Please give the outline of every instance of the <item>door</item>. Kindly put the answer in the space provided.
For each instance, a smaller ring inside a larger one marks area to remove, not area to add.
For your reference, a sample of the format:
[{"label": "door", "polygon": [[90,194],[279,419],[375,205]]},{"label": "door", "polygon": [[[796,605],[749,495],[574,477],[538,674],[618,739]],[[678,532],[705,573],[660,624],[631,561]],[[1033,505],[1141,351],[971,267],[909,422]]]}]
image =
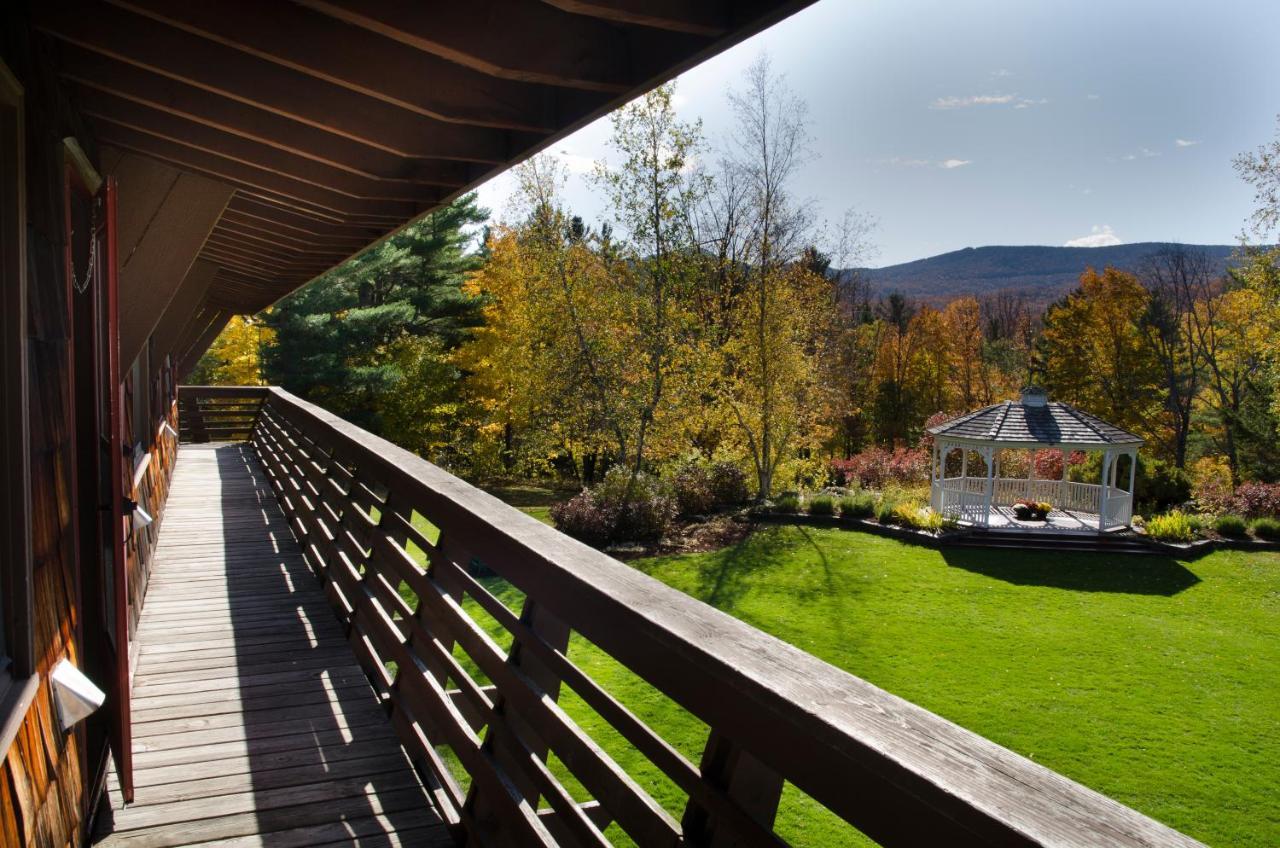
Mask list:
[{"label": "door", "polygon": [[132,801],[128,618],[125,544],[130,516],[123,510],[130,481],[123,453],[123,415],[119,355],[116,232],[116,184],[111,176],[92,194],[74,168],[68,168],[67,191],[68,276],[71,304],[74,417],[75,421],[77,530],[80,575],[84,668],[86,674],[108,694],[103,709],[86,721],[87,765],[95,787],[103,785],[107,750],[113,753],[125,801]]}]

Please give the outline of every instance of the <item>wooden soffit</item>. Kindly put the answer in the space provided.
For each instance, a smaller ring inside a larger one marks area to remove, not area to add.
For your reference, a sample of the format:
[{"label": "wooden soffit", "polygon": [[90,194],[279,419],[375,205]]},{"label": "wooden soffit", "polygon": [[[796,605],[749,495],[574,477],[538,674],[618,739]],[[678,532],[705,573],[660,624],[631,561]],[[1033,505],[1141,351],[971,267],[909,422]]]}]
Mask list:
[{"label": "wooden soffit", "polygon": [[34,28],[55,40],[58,70],[103,145],[230,188],[232,194],[200,249],[199,259],[218,268],[206,301],[220,312],[254,313],[387,235],[643,92],[802,8],[813,0],[472,0],[466,3],[413,0],[213,0],[197,4],[164,0],[46,0],[28,3]]}]

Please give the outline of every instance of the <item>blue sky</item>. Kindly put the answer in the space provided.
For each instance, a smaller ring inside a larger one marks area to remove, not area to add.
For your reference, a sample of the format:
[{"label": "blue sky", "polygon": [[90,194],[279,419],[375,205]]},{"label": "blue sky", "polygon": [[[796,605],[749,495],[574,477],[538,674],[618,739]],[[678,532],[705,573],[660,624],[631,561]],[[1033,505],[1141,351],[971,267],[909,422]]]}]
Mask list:
[{"label": "blue sky", "polygon": [[[681,76],[676,102],[683,119],[701,118],[713,144],[733,126],[724,93],[738,84],[744,68],[765,51],[811,109],[814,158],[795,186],[797,195],[813,201],[820,216],[835,222],[850,207],[875,218],[873,266],[897,263],[965,247],[992,244],[1099,244],[1161,240],[1231,244],[1251,210],[1251,191],[1232,171],[1231,157],[1274,137],[1280,105],[1280,1],[1159,2],[927,2],[920,0],[820,0],[810,8]],[[609,155],[607,118],[585,128],[552,148],[570,167],[567,201],[575,213],[598,222],[607,212],[585,177],[592,161]],[[510,176],[501,176],[481,188],[481,201],[501,214],[511,190]]]}]

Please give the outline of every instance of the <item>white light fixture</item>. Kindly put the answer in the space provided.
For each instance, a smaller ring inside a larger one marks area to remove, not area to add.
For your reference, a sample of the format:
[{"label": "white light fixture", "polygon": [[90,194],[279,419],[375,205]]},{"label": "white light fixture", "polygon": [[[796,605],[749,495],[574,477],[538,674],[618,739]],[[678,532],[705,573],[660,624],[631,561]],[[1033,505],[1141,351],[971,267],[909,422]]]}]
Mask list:
[{"label": "white light fixture", "polygon": [[151,524],[154,519],[139,503],[134,509],[132,515],[133,528],[135,531],[143,528]]},{"label": "white light fixture", "polygon": [[50,676],[54,698],[63,730],[67,731],[102,706],[107,695],[68,660],[64,658],[54,668]]}]

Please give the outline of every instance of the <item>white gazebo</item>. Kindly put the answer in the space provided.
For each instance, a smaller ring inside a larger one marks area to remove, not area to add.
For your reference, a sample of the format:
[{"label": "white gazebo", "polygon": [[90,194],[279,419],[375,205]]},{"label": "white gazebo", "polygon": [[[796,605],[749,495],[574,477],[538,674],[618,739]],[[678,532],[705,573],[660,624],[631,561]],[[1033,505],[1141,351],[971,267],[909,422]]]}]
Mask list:
[{"label": "white gazebo", "polygon": [[[1049,402],[1043,389],[1027,387],[1018,402],[1008,401],[977,410],[927,429],[934,438],[930,499],[934,510],[968,525],[989,528],[1043,529],[1058,532],[1105,531],[1127,527],[1132,517],[1137,454],[1143,439],[1065,403]],[[1102,454],[1101,473],[1097,483],[1068,481],[1068,457],[1074,451]],[[1058,448],[1063,454],[1061,479],[1036,479],[1035,451]],[[1027,474],[1014,477],[1001,476],[1000,455],[1004,450],[1027,450]],[[1017,520],[1013,506],[1020,500],[1050,503],[1052,508],[1046,521]],[[1124,488],[1116,481],[1122,460],[1127,465],[1119,479],[1128,483]]]}]

